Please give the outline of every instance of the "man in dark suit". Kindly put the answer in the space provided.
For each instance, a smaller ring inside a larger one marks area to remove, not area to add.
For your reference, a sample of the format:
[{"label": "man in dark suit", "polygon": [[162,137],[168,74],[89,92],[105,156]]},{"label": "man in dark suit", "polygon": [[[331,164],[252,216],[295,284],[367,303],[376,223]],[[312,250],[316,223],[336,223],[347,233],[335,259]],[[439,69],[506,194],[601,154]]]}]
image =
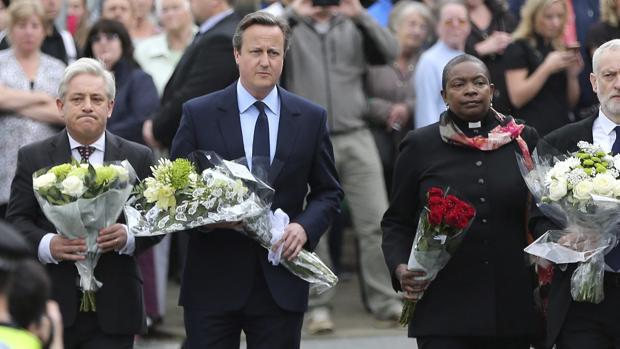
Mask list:
[{"label": "man in dark suit", "polygon": [[[326,113],[323,108],[290,93],[276,85],[282,71],[283,59],[288,44],[286,24],[270,14],[257,12],[248,15],[240,22],[233,40],[236,61],[240,72],[239,81],[222,90],[187,102],[183,108],[183,117],[171,149],[172,158],[183,157],[198,149],[214,151],[227,159],[247,158],[251,170],[255,173],[259,158],[269,159],[267,177],[275,191],[271,210],[280,208],[290,216],[291,222],[285,229],[283,238],[276,244],[283,246],[283,258],[294,259],[302,249],[313,250],[338,209],[343,194],[338,181],[331,144],[326,126]],[[267,251],[256,242],[232,229],[215,229],[206,233],[195,231],[191,233],[179,303],[184,307],[188,346],[192,349],[239,347],[240,331],[245,331],[249,349],[299,348],[303,313],[307,308],[309,284],[282,267],[268,264]]]},{"label": "man in dark suit", "polygon": [[191,2],[191,9],[196,22],[201,24],[193,43],[187,48],[176,67],[164,90],[159,111],[152,116],[152,121],[145,122],[143,129],[144,138],[149,145],[156,148],[169,148],[179,125],[182,112],[182,104],[193,98],[219,90],[229,85],[238,78],[238,71],[233,60],[232,36],[239,20],[231,7],[230,0],[197,0]]},{"label": "man in dark suit", "polygon": [[[547,344],[550,348],[555,343],[558,349],[605,349],[620,348],[620,245],[605,255],[604,300],[599,304],[572,301],[570,291],[571,277],[576,265],[571,265],[564,272],[556,266],[549,296],[547,330]],[[590,76],[593,89],[597,95],[600,103],[600,109],[597,115],[563,127],[546,136],[545,140],[561,152],[573,152],[578,150],[577,141],[586,141],[602,147],[605,152],[620,153],[620,40],[616,39],[601,45],[593,54],[593,72]],[[535,235],[539,236],[551,229],[559,229],[556,225],[536,210],[529,221]]]},{"label": "man in dark suit", "polygon": [[19,150],[16,174],[12,184],[6,218],[19,228],[38,252],[38,258],[46,266],[53,283],[52,297],[59,303],[65,326],[65,348],[133,348],[133,336],[146,330],[141,278],[137,268],[134,256],[142,250],[159,240],[155,238],[137,239],[127,232],[126,226],[117,223],[101,229],[97,241],[102,253],[95,271],[95,277],[104,284],[96,293],[96,313],[78,312],[81,296],[77,282],[79,278],[74,261],[85,259],[81,252],[87,251],[84,239],[70,240],[56,233],[56,229],[44,216],[33,193],[32,174],[39,169],[68,162],[72,158],[100,165],[103,161],[128,160],[141,178],[148,176],[153,160],[151,150],[141,145],[127,141],[106,131],[106,123],[111,114],[114,101],[115,86],[113,78],[97,60],[83,58],[68,67],[60,84],[57,104],[66,121],[66,129],[55,136],[23,147]]}]

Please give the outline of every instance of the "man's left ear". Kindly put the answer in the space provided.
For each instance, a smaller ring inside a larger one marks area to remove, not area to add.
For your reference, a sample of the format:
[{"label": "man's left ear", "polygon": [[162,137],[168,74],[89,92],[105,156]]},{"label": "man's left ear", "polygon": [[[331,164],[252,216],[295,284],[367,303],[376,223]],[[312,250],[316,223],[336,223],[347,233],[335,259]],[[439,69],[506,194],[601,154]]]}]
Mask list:
[{"label": "man's left ear", "polygon": [[108,118],[110,118],[113,111],[114,104],[114,100],[110,100],[109,103],[109,113]]}]

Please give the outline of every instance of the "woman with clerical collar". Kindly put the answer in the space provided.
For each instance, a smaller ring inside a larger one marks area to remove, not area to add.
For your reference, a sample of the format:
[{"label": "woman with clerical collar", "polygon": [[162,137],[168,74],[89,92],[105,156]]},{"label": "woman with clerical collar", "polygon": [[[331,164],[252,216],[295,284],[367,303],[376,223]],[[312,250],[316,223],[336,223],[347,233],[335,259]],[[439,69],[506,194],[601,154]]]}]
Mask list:
[{"label": "woman with clerical collar", "polygon": [[[383,250],[395,290],[404,292],[405,298],[418,301],[409,326],[408,337],[416,337],[419,348],[483,348],[528,349],[531,337],[534,333],[535,313],[531,277],[523,250],[526,245],[526,219],[528,191],[520,173],[515,152],[528,160],[538,138],[535,130],[491,109],[494,85],[490,83],[489,72],[483,62],[471,55],[460,55],[448,62],[442,73],[442,96],[448,108],[440,117],[440,122],[409,132],[401,145],[394,172],[392,199],[382,221],[383,235]],[[458,249],[446,266],[431,283],[421,280],[424,275],[419,271],[406,269],[420,214],[427,200],[426,193],[430,187],[450,188],[450,192],[471,203],[476,208],[476,216]]]}]

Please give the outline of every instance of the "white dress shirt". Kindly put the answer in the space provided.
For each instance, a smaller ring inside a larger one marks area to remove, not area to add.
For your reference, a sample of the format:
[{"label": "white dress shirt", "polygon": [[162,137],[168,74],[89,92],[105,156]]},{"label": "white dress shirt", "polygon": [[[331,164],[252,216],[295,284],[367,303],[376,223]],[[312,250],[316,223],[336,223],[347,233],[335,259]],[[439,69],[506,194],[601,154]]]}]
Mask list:
[{"label": "white dress shirt", "polygon": [[[47,264],[51,263],[58,264],[58,261],[54,259],[51,253],[51,239],[58,233],[46,233],[38,245],[38,258],[41,263]],[[105,131],[97,141],[90,145],[95,148],[94,152],[89,156],[89,163],[96,165],[103,165],[105,149]],[[127,233],[128,230],[126,225],[123,225],[124,228],[127,235],[127,240],[125,246],[117,252],[120,254],[133,255],[135,248],[135,237],[131,234]],[[77,149],[77,148],[83,145],[78,142],[67,132],[69,143],[71,150],[72,157],[77,160],[81,160],[81,157]]]},{"label": "white dress shirt", "polygon": [[[241,127],[243,139],[244,149],[250,172],[252,169],[252,161],[254,129],[259,115],[259,110],[253,105],[257,100],[243,86],[239,79],[237,82],[237,96]],[[277,144],[277,138],[279,126],[280,102],[277,89],[275,85],[271,92],[261,101],[266,105],[265,112],[267,116],[269,125],[270,162],[273,162]]]}]

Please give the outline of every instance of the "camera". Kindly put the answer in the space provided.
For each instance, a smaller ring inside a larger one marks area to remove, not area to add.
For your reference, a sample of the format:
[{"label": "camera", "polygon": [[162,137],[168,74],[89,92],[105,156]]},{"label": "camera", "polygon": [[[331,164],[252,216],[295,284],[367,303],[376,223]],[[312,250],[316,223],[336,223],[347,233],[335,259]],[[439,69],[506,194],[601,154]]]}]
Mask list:
[{"label": "camera", "polygon": [[340,4],[340,0],[312,0],[312,6],[317,7],[336,6],[337,6]]}]

